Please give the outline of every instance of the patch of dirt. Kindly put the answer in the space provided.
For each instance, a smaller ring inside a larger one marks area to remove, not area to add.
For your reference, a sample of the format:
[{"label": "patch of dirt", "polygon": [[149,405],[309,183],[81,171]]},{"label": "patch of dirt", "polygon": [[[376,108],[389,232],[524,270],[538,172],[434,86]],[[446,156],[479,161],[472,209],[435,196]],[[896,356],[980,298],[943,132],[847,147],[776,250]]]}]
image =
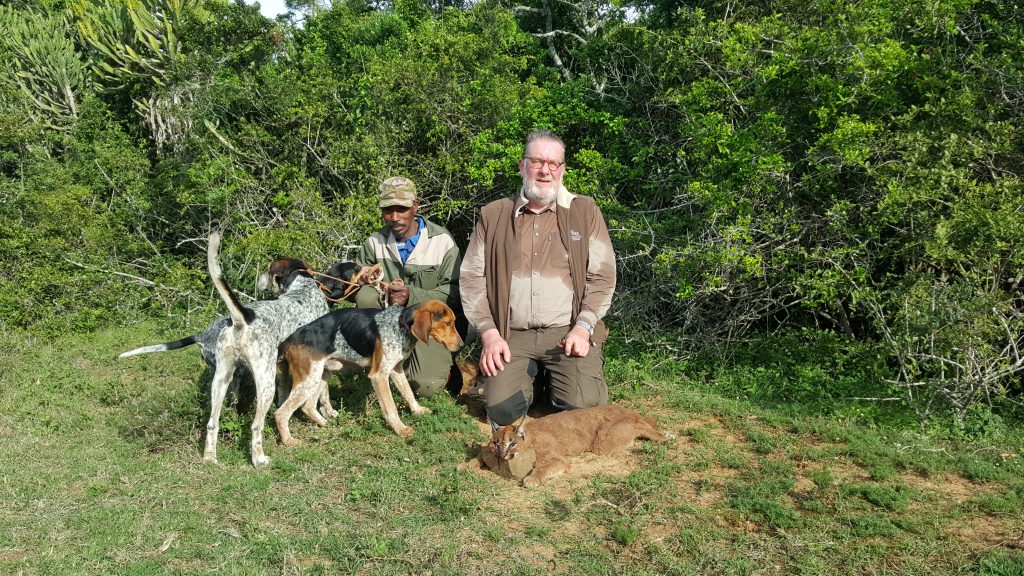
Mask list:
[{"label": "patch of dirt", "polygon": [[1024,550],[1024,527],[1020,523],[1001,518],[984,517],[965,519],[969,521],[959,521],[948,526],[945,532],[951,539],[955,540],[972,551],[977,552],[998,547],[1016,550]]},{"label": "patch of dirt", "polygon": [[538,568],[547,570],[550,573],[560,573],[567,567],[560,565],[558,558],[558,550],[552,546],[539,543],[533,543],[530,547],[529,563]]},{"label": "patch of dirt", "polygon": [[[1017,519],[990,516],[982,512],[973,512],[951,522],[943,528],[943,532],[952,540],[974,552],[980,552],[993,547],[1001,547],[1018,550],[1024,550],[1024,523]],[[920,506],[932,506],[935,501],[960,505],[976,497],[996,491],[992,487],[975,483],[958,475],[952,474],[926,478],[915,474],[903,474],[901,480],[906,484],[924,493],[926,497],[924,502],[915,502],[911,507],[911,511]]]},{"label": "patch of dirt", "polygon": [[814,490],[816,486],[812,480],[804,476],[801,475],[796,477],[793,491],[797,493],[806,494]]},{"label": "patch of dirt", "polygon": [[976,484],[960,476],[948,474],[940,477],[930,477],[926,478],[916,474],[904,474],[901,478],[905,484],[926,493],[935,495],[944,500],[951,500],[957,504],[961,504],[981,494],[992,492],[991,488]]},{"label": "patch of dirt", "polygon": [[0,550],[0,562],[19,562],[28,559],[33,555],[28,552],[23,550],[13,549],[6,549],[4,550]]},{"label": "patch of dirt", "polygon": [[716,440],[723,443],[740,447],[746,445],[746,438],[737,434],[732,432],[726,422],[722,418],[705,415],[689,414],[687,420],[688,424],[687,428],[701,428],[709,432],[710,436]]},{"label": "patch of dirt", "polygon": [[678,491],[680,500],[696,508],[707,508],[715,505],[721,501],[726,485],[739,474],[738,470],[711,464],[707,469],[700,471],[689,471],[678,474],[674,477],[674,482]]},{"label": "patch of dirt", "polygon": [[807,462],[802,461],[798,467],[798,471],[806,474],[810,470],[827,467],[831,473],[834,480],[835,485],[847,484],[864,482],[871,479],[871,474],[866,470],[858,465],[848,461],[842,456],[836,456],[828,460],[823,460]]}]

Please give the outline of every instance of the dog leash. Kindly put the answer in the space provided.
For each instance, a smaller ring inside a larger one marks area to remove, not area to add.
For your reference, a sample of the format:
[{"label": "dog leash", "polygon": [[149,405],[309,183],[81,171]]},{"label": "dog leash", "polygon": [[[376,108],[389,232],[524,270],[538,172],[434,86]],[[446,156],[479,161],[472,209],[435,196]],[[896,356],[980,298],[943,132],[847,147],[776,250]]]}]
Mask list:
[{"label": "dog leash", "polygon": [[[327,301],[335,303],[346,299],[362,285],[373,285],[381,293],[380,273],[382,268],[381,264],[378,263],[370,266],[362,267],[353,277],[351,281],[331,276],[327,274],[310,269],[306,269],[312,276],[324,278],[338,282],[346,286],[345,290],[340,298],[333,298],[326,296]],[[331,292],[326,285],[316,279],[318,287],[324,292],[328,294]]]},{"label": "dog leash", "polygon": [[359,272],[357,272],[349,286],[346,290],[344,297],[348,297],[352,293],[361,285],[372,285],[380,292],[379,286],[381,282],[382,270],[382,266],[379,262],[369,266],[360,268]]},{"label": "dog leash", "polygon": [[[336,281],[347,286],[341,298],[326,297],[328,301],[335,303],[346,299],[362,285],[372,285],[378,293],[378,300],[382,307],[388,306],[388,287],[404,286],[404,282],[400,279],[395,279],[390,282],[383,282],[381,278],[382,266],[379,262],[372,265],[360,268],[351,281],[331,276],[308,268],[307,272],[314,276]],[[322,291],[329,294],[330,290],[321,282],[317,280],[318,285]]]},{"label": "dog leash", "polygon": [[382,307],[387,307],[390,299],[388,288],[395,287],[399,287],[404,285],[404,282],[400,279],[397,278],[389,282],[379,282],[374,285],[378,292],[378,300]]}]

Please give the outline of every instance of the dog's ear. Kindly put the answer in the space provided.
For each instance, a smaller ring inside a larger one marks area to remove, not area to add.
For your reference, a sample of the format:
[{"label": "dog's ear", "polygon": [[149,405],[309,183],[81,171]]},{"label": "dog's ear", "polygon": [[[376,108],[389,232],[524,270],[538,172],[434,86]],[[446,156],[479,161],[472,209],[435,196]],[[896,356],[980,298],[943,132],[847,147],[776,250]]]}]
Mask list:
[{"label": "dog's ear", "polygon": [[268,267],[269,272],[274,276],[279,278],[283,278],[297,271],[304,271],[308,269],[308,265],[303,261],[299,259],[286,257],[279,257],[270,263]]},{"label": "dog's ear", "polygon": [[268,266],[268,272],[275,277],[281,277],[287,274],[288,260],[282,257],[276,257]]},{"label": "dog's ear", "polygon": [[346,261],[338,261],[332,266],[328,272],[328,275],[338,279],[347,283],[356,281],[355,279],[360,272],[361,268],[357,263]]},{"label": "dog's ear", "polygon": [[419,306],[413,313],[413,322],[410,330],[414,337],[421,342],[427,343],[429,337],[432,325],[432,312],[425,306]]}]

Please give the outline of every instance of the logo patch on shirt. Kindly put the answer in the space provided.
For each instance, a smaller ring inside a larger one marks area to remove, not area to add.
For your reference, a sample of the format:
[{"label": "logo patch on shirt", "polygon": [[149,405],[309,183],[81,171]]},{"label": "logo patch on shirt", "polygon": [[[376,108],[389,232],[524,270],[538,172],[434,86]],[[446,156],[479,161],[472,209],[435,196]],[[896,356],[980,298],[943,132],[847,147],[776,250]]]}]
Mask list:
[{"label": "logo patch on shirt", "polygon": [[570,230],[570,239],[573,241],[580,241],[582,237],[580,232],[574,230]]}]

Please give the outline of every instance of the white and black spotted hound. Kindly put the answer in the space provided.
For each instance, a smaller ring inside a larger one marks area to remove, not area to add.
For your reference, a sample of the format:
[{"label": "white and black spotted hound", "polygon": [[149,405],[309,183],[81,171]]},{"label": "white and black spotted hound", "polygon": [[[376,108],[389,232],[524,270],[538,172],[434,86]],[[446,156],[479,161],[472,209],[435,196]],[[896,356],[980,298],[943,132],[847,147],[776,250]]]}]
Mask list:
[{"label": "white and black spotted hound", "polygon": [[253,377],[256,390],[256,406],[251,429],[251,462],[257,466],[267,464],[269,460],[263,450],[263,430],[265,418],[274,396],[278,346],[295,330],[328,312],[328,304],[323,291],[311,276],[305,262],[292,258],[278,259],[272,267],[273,276],[287,279],[287,287],[278,299],[271,301],[262,301],[260,306],[242,306],[223,278],[219,260],[220,234],[216,232],[210,234],[207,256],[208,269],[212,280],[220,296],[228,308],[231,323],[221,330],[214,347],[216,368],[211,387],[210,418],[207,425],[204,460],[216,463],[216,445],[218,440],[220,411],[235,368],[240,363],[246,365]]},{"label": "white and black spotted hound", "polygon": [[[230,316],[221,316],[215,320],[202,332],[174,341],[137,348],[120,354],[119,359],[149,353],[175,350],[197,344],[202,357],[212,371],[216,371],[216,347],[221,331],[232,323]],[[329,303],[336,302],[352,291],[352,287],[360,282],[360,266],[352,262],[338,261],[326,272],[318,275],[320,287]],[[289,260],[279,259],[267,265],[267,269],[260,273],[257,280],[257,289],[271,291],[277,296],[287,290],[295,276],[288,266]],[[325,387],[319,397],[320,409],[326,417],[336,416],[337,412],[330,406]],[[226,395],[237,394],[244,371],[244,366],[238,366]],[[273,302],[264,300],[251,303],[249,307],[257,311]],[[284,396],[278,396],[279,404],[285,400]]]},{"label": "white and black spotted hound", "polygon": [[292,391],[287,400],[274,413],[282,444],[291,445],[299,442],[290,435],[288,423],[293,412],[302,405],[304,412],[321,382],[324,369],[332,363],[340,363],[369,369],[369,377],[382,408],[386,421],[397,434],[407,438],[414,431],[400,420],[389,383],[391,379],[414,414],[427,414],[431,411],[418,403],[404,374],[403,361],[408,357],[417,341],[425,342],[432,337],[453,352],[461,349],[462,341],[455,327],[455,317],[451,309],[440,300],[430,300],[410,307],[391,306],[383,310],[350,308],[333,311],[298,329],[280,344],[279,351],[282,372],[286,369],[292,381]]}]

